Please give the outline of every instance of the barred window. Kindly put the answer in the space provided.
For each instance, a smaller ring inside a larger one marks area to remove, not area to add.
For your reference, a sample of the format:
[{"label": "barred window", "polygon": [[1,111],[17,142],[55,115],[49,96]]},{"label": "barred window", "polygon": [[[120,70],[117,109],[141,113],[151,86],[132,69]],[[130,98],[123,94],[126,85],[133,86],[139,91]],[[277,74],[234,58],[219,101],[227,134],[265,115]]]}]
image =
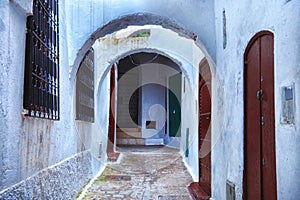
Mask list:
[{"label": "barred window", "polygon": [[27,17],[26,49],[25,52],[25,67],[24,90],[23,107],[28,111],[27,114],[29,116],[55,120],[59,120],[59,43],[58,36],[59,32],[58,27],[58,0],[33,0],[33,15]]},{"label": "barred window", "polygon": [[76,80],[76,119],[79,120],[89,122],[94,122],[94,54],[93,49],[92,49],[87,52],[87,53],[80,65],[77,73]]}]

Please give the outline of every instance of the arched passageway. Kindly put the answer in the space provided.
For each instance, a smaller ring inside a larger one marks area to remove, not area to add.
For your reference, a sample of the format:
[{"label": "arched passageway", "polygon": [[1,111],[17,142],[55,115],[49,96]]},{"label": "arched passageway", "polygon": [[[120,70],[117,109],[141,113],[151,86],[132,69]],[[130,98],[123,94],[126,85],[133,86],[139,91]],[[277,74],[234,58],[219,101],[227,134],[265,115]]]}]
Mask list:
[{"label": "arched passageway", "polygon": [[[176,148],[185,153],[185,161],[195,181],[199,180],[198,149],[198,104],[199,100],[198,95],[199,64],[203,58],[207,59],[212,75],[215,71],[210,58],[204,48],[200,48],[201,44],[192,33],[179,28],[175,28],[178,32],[174,32],[174,26],[168,29],[163,26],[170,26],[169,22],[148,21],[142,17],[142,22],[148,26],[131,26],[125,25],[121,22],[113,22],[107,25],[118,30],[113,24],[120,24],[128,28],[109,34],[106,26],[102,28],[89,39],[81,50],[83,53],[88,46],[94,48],[95,69],[94,73],[95,115],[95,126],[93,132],[99,133],[93,139],[96,144],[93,150],[97,156],[101,152],[104,157],[100,157],[104,163],[108,137],[114,143],[108,145],[116,151],[116,145],[135,145],[139,144],[148,145],[166,144]],[[114,99],[110,99],[107,91],[114,89],[110,87],[111,69],[113,65],[115,68],[116,92]],[[109,105],[115,100],[114,112],[117,117],[113,120],[109,120]],[[136,78],[132,91],[128,92],[123,86],[127,84]],[[71,72],[71,80],[76,71],[77,63],[81,56],[80,51]],[[177,119],[170,120],[174,114],[179,119],[178,126],[172,131],[172,123]],[[112,129],[115,133],[109,133],[109,121],[114,121],[116,129]],[[171,96],[175,96],[179,109],[172,107]],[[149,34],[138,36],[132,36],[144,29]],[[174,72],[164,72],[162,65],[168,66]],[[128,94],[128,98],[119,96],[122,92]],[[95,40],[94,35],[105,34],[101,37]],[[126,110],[120,110],[124,100]],[[150,106],[146,101],[150,99],[154,100]],[[172,89],[171,93],[167,92],[174,86],[180,89]],[[121,117],[125,112],[125,122]],[[134,16],[134,21],[140,17]],[[141,22],[131,22],[134,25]],[[139,63],[139,67],[132,67]],[[155,96],[162,96],[159,98],[152,98]],[[126,31],[131,33],[125,36]],[[162,25],[151,25],[151,23]],[[122,132],[128,133],[125,136]],[[178,73],[178,78],[174,77]]]}]

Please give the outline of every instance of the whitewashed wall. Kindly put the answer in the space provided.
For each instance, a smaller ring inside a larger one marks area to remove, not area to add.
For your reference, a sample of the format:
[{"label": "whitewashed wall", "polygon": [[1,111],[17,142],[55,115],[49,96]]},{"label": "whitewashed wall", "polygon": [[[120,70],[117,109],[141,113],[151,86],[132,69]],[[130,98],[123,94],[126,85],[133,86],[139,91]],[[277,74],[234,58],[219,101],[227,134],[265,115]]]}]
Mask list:
[{"label": "whitewashed wall", "polygon": [[[172,75],[176,71],[169,67],[165,65],[161,64],[145,64],[141,66],[142,81],[141,85],[143,86],[142,91],[142,133],[144,138],[160,138],[162,143],[165,135],[166,121],[167,120],[166,111],[167,107],[165,99],[167,98],[165,90],[163,87],[168,88],[167,81],[168,77]],[[146,129],[146,121],[156,121],[156,129]],[[151,86],[147,86],[147,84],[157,84],[162,87]],[[151,142],[155,144],[155,141]]]},{"label": "whitewashed wall", "polygon": [[[213,119],[224,117],[224,123],[215,122],[215,130],[214,134],[217,134],[216,130],[219,130],[220,137],[215,138],[217,143],[214,147],[212,157],[213,171],[212,191],[213,189],[213,198],[218,200],[225,199],[226,193],[226,180],[233,182],[236,186],[236,199],[242,199],[243,185],[243,171],[244,165],[243,152],[243,137],[244,133],[243,122],[244,115],[243,112],[243,92],[244,94],[243,84],[244,80],[243,75],[243,59],[245,48],[252,37],[258,32],[264,30],[268,30],[274,33],[275,57],[275,111],[276,139],[277,183],[278,199],[297,199],[300,194],[299,182],[300,172],[300,146],[298,145],[300,140],[300,133],[299,129],[300,123],[299,104],[300,80],[299,76],[300,68],[299,64],[300,54],[300,37],[299,33],[300,27],[300,17],[299,12],[300,6],[300,2],[294,0],[288,1],[284,0],[274,1],[270,0],[266,1],[252,0],[254,1],[237,1],[221,0],[215,2],[216,29],[217,43],[217,57],[216,62],[218,75],[221,79],[215,79],[212,85],[215,85],[213,93],[215,97],[213,104],[213,109],[218,109],[222,114],[214,113]],[[296,121],[295,125],[285,125],[280,123],[281,103],[281,96],[280,87],[293,82],[296,84]],[[226,40],[227,44],[225,49],[223,49],[223,11],[225,11],[226,19]],[[222,93],[222,86],[224,93]]]},{"label": "whitewashed wall", "polygon": [[[142,93],[141,99],[142,103],[141,106],[142,122],[141,120],[142,130],[142,134],[143,138],[156,138],[163,138],[165,130],[165,122],[166,118],[165,113],[166,108],[165,101],[166,95],[165,97],[165,92],[164,88],[160,87],[156,87],[153,85],[146,85],[149,84],[158,84],[161,86],[166,86],[165,81],[167,77],[166,74],[161,73],[160,69],[162,66],[158,64],[146,64],[141,66],[141,76],[142,82],[141,84],[142,88],[141,95]],[[156,129],[146,129],[146,121],[156,121]],[[148,140],[146,139],[146,144]]]},{"label": "whitewashed wall", "polygon": [[81,0],[66,0],[66,11],[68,19],[66,23],[68,31],[69,62],[72,64],[78,51],[92,34],[97,30],[112,20],[127,15],[138,13],[149,13],[171,19],[173,21],[177,24],[188,30],[192,30],[198,35],[198,39],[203,42],[211,56],[215,59],[215,36],[214,1],[206,0],[156,0],[88,0],[83,1]]},{"label": "whitewashed wall", "polygon": [[[102,78],[99,82],[95,82],[94,88],[95,88],[94,92],[95,100],[95,124],[94,129],[92,135],[92,152],[96,157],[100,158],[102,164],[105,164],[107,157],[106,151],[107,147],[108,131],[109,120],[110,98],[110,72],[107,72]],[[102,50],[97,47],[97,44],[94,45],[95,67],[95,72],[94,76],[96,81],[97,74],[102,73],[104,68],[100,58],[102,54]]]},{"label": "whitewashed wall", "polygon": [[[300,91],[300,52],[300,37],[299,33],[300,19],[299,14],[300,2],[296,0],[237,1],[221,0],[216,1],[202,0],[135,1],[73,0],[60,1],[60,18],[61,22],[60,37],[60,73],[61,121],[55,122],[22,117],[25,34],[26,17],[31,11],[31,0],[2,0],[0,4],[0,63],[1,67],[0,80],[0,125],[1,129],[0,138],[0,190],[18,182],[46,167],[50,166],[72,156],[82,150],[80,134],[75,130],[74,109],[70,102],[74,102],[74,91],[73,82],[69,82],[69,70],[72,66],[79,50],[87,40],[96,30],[112,20],[128,14],[141,13],[150,13],[171,19],[184,28],[193,31],[203,43],[210,55],[217,62],[217,70],[212,69],[213,78],[212,135],[213,150],[212,154],[213,178],[212,188],[214,199],[225,199],[226,180],[233,182],[236,186],[237,199],[242,199],[243,154],[243,54],[250,39],[258,32],[262,30],[269,30],[274,33],[275,47],[275,90],[277,175],[278,199],[296,199],[300,194],[299,184],[300,170],[300,137],[299,133],[300,119],[299,105]],[[189,124],[191,120],[198,121],[197,114],[192,114],[195,110],[194,106],[197,96],[188,98],[187,94],[196,92],[198,78],[195,73],[199,63],[204,56],[192,40],[180,37],[175,33],[169,30],[153,29],[151,34],[158,36],[145,41],[123,41],[126,45],[114,46],[112,42],[107,42],[100,50],[107,49],[106,58],[100,66],[97,75],[96,90],[97,94],[108,94],[108,87],[103,82],[111,64],[130,53],[146,50],[165,54],[182,64],[184,74],[191,86],[183,96],[183,109],[182,134],[188,127],[190,131],[190,156],[184,159],[195,180],[197,180],[198,163],[197,152],[198,143],[193,139],[198,132],[196,126]],[[280,124],[281,102],[280,86],[285,86],[293,82],[295,83],[296,91],[296,120],[295,125]],[[100,110],[96,110],[102,117],[99,123],[103,130],[102,136],[97,135],[97,142],[104,141],[103,137],[106,131],[105,125],[107,118]],[[226,38],[223,32],[223,10],[226,17]],[[44,158],[37,163],[35,157],[38,151]],[[44,145],[36,145],[41,137],[48,142]],[[84,143],[95,147],[96,143],[89,143],[89,136]],[[107,99],[100,100],[96,100],[108,106]],[[180,142],[185,145],[185,135],[183,134]],[[91,130],[100,130],[97,126]],[[181,146],[183,153],[185,148]],[[92,135],[98,133],[94,131]]]},{"label": "whitewashed wall", "polygon": [[[73,104],[74,98],[70,91],[69,70],[66,27],[62,22],[60,26],[60,59],[60,121],[54,121],[25,117],[23,111],[23,95],[25,50],[26,16],[31,14],[32,0],[19,1],[21,0],[12,1],[4,0],[0,2],[0,71],[0,142],[0,199],[33,198],[48,198],[44,195],[49,188],[48,195],[59,198],[68,198],[73,197],[83,184],[92,176],[91,171],[91,156],[89,152],[80,152],[83,150],[89,150],[89,146],[82,147],[84,143],[91,138],[87,136],[83,142],[75,128]],[[64,1],[61,0],[59,10],[59,20],[63,22],[66,21]],[[39,184],[39,178],[44,180],[44,186],[41,190]],[[78,181],[74,182],[75,177],[79,177]],[[57,187],[53,187],[53,184],[57,184]],[[32,194],[36,194],[36,196],[29,196]],[[65,176],[67,172],[69,175]]]},{"label": "whitewashed wall", "polygon": [[1,99],[0,108],[1,145],[0,152],[0,171],[1,177],[0,190],[20,180],[19,173],[20,175],[20,162],[19,147],[22,118],[21,111],[22,113],[23,78],[19,78],[24,76],[24,58],[25,38],[26,16],[26,12],[20,12],[19,8],[11,4],[7,1],[0,1],[0,30],[1,34],[0,41],[1,46],[0,49],[0,61],[1,67],[0,80],[0,95]]}]

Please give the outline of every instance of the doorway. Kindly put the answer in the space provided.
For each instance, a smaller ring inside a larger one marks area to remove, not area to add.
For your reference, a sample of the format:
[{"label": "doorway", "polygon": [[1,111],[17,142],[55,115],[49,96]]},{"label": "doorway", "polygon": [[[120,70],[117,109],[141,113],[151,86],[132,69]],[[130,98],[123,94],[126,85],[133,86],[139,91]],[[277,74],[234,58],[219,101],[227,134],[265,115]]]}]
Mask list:
[{"label": "doorway", "polygon": [[180,125],[181,123],[181,90],[182,76],[181,72],[170,77],[169,78],[169,126],[169,136],[172,137],[180,137],[181,135]]},{"label": "doorway", "polygon": [[244,108],[245,112],[244,127],[245,125],[244,134],[244,191],[243,200],[258,200],[262,199],[275,200],[277,199],[276,183],[276,167],[275,144],[274,93],[274,38],[272,32],[264,31],[255,35],[249,43],[245,52],[244,76],[245,80],[244,89],[244,97],[245,101]]},{"label": "doorway", "polygon": [[116,83],[115,78],[115,65],[113,65],[110,71],[110,99],[109,118],[109,129],[108,136],[107,153],[109,153],[114,152],[115,134],[115,126],[116,128],[115,121],[115,87]]},{"label": "doorway", "polygon": [[209,200],[211,196],[211,127],[211,99],[212,77],[210,67],[205,57],[199,64],[199,73],[198,96],[198,105],[199,109],[198,111],[199,115],[198,124],[198,148],[199,178],[198,182],[194,182],[189,185],[188,189],[193,199]]},{"label": "doorway", "polygon": [[211,119],[211,74],[210,70],[209,65],[206,59],[201,61],[200,66],[199,73],[199,93],[198,91],[199,99],[199,119],[198,124],[199,122],[198,135],[199,140],[198,142],[199,148],[199,183],[200,187],[205,191],[208,196],[211,196],[211,131],[210,127]]}]

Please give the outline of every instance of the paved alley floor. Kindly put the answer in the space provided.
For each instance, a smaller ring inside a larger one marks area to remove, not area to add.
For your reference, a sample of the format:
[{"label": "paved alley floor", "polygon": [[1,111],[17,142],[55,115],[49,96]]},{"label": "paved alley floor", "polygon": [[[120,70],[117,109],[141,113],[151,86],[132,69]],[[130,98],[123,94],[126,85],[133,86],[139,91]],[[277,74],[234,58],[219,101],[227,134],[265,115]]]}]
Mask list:
[{"label": "paved alley floor", "polygon": [[178,150],[166,147],[122,147],[117,149],[121,154],[117,162],[108,164],[101,176],[97,177],[84,195],[83,199],[102,199],[113,200],[117,199],[128,200],[187,200],[191,199],[188,192],[187,187],[193,181],[184,164]]}]

